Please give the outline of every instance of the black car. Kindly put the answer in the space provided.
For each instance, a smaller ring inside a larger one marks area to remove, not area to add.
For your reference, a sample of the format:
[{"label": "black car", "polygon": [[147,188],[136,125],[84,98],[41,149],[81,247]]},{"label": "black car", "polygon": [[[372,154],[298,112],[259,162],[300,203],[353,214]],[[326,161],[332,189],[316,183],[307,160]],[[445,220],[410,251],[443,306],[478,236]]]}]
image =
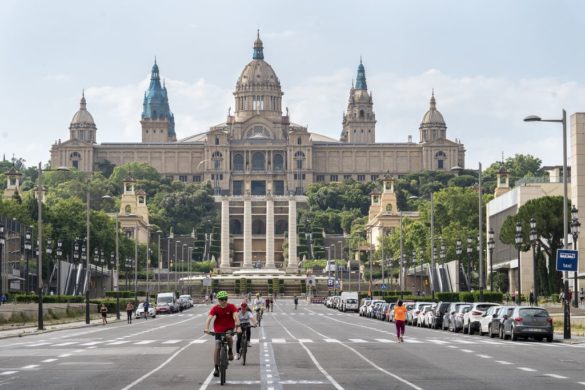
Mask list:
[{"label": "black car", "polygon": [[496,309],[492,316],[492,319],[488,327],[488,334],[491,338],[498,337],[503,338],[503,325],[504,319],[508,317],[513,311],[514,306],[501,306],[496,308]]},{"label": "black car", "polygon": [[433,329],[437,329],[441,327],[443,320],[443,318],[445,314],[449,308],[451,303],[449,302],[444,302],[440,301],[437,305],[432,314],[431,328]]}]

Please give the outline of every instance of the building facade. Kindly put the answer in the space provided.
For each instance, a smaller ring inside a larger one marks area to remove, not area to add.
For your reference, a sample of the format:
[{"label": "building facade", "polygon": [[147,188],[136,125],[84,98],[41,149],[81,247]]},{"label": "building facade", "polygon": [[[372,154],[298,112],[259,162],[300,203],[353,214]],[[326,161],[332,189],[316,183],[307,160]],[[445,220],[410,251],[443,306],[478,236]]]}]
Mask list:
[{"label": "building facade", "polygon": [[245,66],[238,79],[234,93],[234,112],[228,114],[225,121],[212,127],[207,131],[180,139],[176,138],[174,116],[170,109],[169,96],[165,85],[161,83],[160,71],[156,61],[152,69],[150,85],[144,96],[142,115],[139,119],[141,127],[141,143],[97,143],[97,126],[87,107],[86,98],[82,97],[79,109],[71,121],[68,141],[57,141],[51,148],[51,161],[53,166],[65,166],[85,171],[93,171],[98,163],[107,161],[117,165],[129,162],[144,162],[154,167],[162,175],[185,182],[211,181],[221,194],[243,195],[248,192],[259,195],[300,193],[312,182],[333,182],[347,180],[368,181],[377,180],[387,172],[395,176],[423,170],[448,170],[454,166],[465,167],[465,148],[459,141],[451,141],[447,137],[445,120],[437,109],[436,100],[433,93],[428,111],[424,115],[419,130],[420,142],[392,143],[376,143],[376,120],[372,95],[368,89],[364,64],[360,62],[355,83],[349,91],[349,98],[341,126],[340,139],[335,139],[309,131],[306,127],[292,122],[287,109],[283,113],[281,84],[274,70],[264,59],[263,44],[259,36],[254,43],[252,61]]}]

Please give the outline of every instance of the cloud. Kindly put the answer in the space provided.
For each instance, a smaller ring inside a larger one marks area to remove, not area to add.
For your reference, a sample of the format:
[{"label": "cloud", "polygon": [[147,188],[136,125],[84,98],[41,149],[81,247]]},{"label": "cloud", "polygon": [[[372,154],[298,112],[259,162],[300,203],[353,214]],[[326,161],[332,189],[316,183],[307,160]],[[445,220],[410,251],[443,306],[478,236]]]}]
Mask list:
[{"label": "cloud", "polygon": [[[570,114],[585,106],[585,85],[577,82],[562,82],[554,78],[512,79],[473,75],[453,76],[436,69],[429,69],[421,73],[405,77],[392,73],[367,73],[368,86],[373,94],[377,122],[376,129],[378,142],[406,142],[409,134],[418,143],[420,121],[429,107],[429,99],[434,88],[438,109],[443,115],[448,127],[447,134],[450,139],[460,139],[465,145],[467,152],[467,167],[476,167],[479,160],[486,165],[500,159],[503,152],[506,157],[517,153],[532,154],[542,159],[546,165],[561,164],[561,128],[555,124],[534,124],[522,122],[525,116],[535,113],[543,117],[558,118],[561,114],[561,107],[565,107]],[[284,91],[283,107],[289,107],[292,122],[309,126],[310,131],[338,138],[341,131],[342,112],[346,109],[351,80],[356,76],[351,68],[341,68],[330,74],[314,75],[303,82]],[[149,84],[149,76],[137,83],[120,86],[94,86],[86,90],[88,108],[96,120],[99,142],[140,142],[140,120],[142,109],[142,97]],[[175,115],[177,136],[181,138],[208,130],[212,126],[225,121],[228,107],[233,107],[233,90],[213,84],[202,78],[193,82],[170,79],[166,81],[172,111]]]}]

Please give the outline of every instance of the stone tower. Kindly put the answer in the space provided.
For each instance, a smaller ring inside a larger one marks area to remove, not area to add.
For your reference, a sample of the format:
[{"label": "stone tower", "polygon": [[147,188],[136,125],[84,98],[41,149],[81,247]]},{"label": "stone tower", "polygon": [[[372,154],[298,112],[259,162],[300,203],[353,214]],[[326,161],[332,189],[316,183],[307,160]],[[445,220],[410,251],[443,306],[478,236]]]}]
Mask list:
[{"label": "stone tower", "polygon": [[87,111],[86,104],[86,100],[84,96],[84,92],[82,92],[82,97],[80,103],[80,109],[76,113],[73,118],[70,125],[70,140],[79,140],[91,144],[96,144],[96,133],[97,129],[92,115]]},{"label": "stone tower", "polygon": [[420,134],[420,143],[427,143],[442,139],[446,139],[446,130],[447,128],[443,117],[436,107],[436,102],[433,90],[431,98],[429,110],[425,114],[419,128]]},{"label": "stone tower", "polygon": [[371,144],[375,143],[375,114],[373,110],[373,102],[372,95],[368,92],[365,73],[365,69],[360,58],[355,86],[352,86],[346,111],[343,117],[343,128],[340,140],[347,143],[354,144]]},{"label": "stone tower", "polygon": [[496,175],[497,180],[496,185],[494,196],[498,197],[509,191],[510,191],[509,174],[503,164],[498,171]]},{"label": "stone tower", "polygon": [[21,197],[20,186],[20,181],[22,174],[16,170],[14,166],[5,174],[7,180],[6,187],[3,193],[3,200],[12,200],[15,196]]},{"label": "stone tower", "polygon": [[159,72],[159,68],[155,60],[151,73],[151,79],[149,88],[145,93],[143,105],[143,110],[140,123],[142,127],[142,142],[152,142],[156,143],[163,142],[172,142],[176,141],[174,116],[169,107],[168,96],[166,86],[161,84]]}]

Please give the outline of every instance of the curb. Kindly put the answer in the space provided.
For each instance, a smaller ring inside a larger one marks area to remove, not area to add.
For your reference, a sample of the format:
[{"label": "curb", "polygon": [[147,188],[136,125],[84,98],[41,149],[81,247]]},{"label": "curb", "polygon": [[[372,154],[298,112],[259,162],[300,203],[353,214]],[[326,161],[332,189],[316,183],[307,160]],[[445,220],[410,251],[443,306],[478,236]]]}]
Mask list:
[{"label": "curb", "polygon": [[[0,330],[0,339],[4,339],[21,337],[44,334],[66,329],[78,329],[98,326],[102,325],[101,319],[99,320],[92,320],[96,322],[95,323],[90,320],[90,324],[86,324],[85,322],[80,322],[76,325],[72,325],[68,326],[66,325],[72,324],[76,324],[76,322],[65,323],[63,324],[49,325],[42,330],[39,330],[35,327],[28,327],[19,329],[9,330],[11,329],[4,330]],[[109,323],[115,323],[123,321],[122,316],[119,321],[115,316],[112,319],[108,318]],[[4,334],[4,332],[12,332],[9,334]]]}]

